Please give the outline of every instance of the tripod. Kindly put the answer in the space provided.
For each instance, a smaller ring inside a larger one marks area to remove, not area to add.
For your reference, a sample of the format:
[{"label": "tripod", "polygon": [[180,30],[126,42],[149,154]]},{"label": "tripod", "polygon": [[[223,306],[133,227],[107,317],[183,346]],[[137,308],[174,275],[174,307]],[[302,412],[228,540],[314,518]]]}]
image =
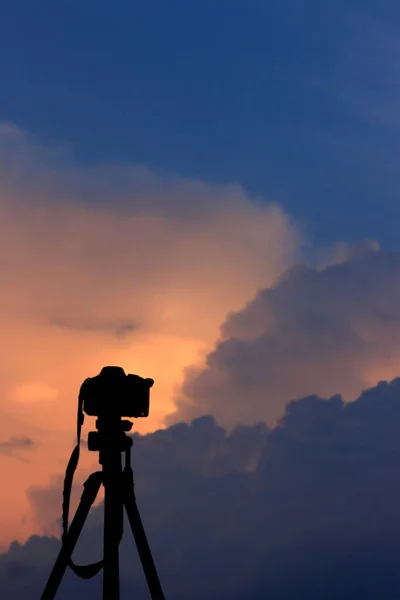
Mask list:
[{"label": "tripod", "polygon": [[[54,600],[68,565],[79,577],[90,578],[103,568],[103,600],[120,600],[119,577],[119,546],[123,531],[123,509],[125,508],[152,600],[164,600],[164,595],[153,560],[136,502],[130,452],[133,440],[124,433],[132,428],[131,421],[122,421],[120,417],[106,415],[98,418],[96,425],[98,431],[89,433],[88,442],[89,450],[99,451],[99,461],[102,466],[102,471],[92,473],[85,483],[80,502],[69,529],[65,524],[62,546],[40,600]],[[102,561],[89,566],[77,566],[72,561],[71,556],[91,507],[99,491],[102,483],[105,491],[104,502],[104,552]],[[75,469],[79,457],[80,423],[78,423],[78,440]],[[122,469],[121,452],[125,452],[125,465]],[[72,455],[70,463],[74,461]]]}]

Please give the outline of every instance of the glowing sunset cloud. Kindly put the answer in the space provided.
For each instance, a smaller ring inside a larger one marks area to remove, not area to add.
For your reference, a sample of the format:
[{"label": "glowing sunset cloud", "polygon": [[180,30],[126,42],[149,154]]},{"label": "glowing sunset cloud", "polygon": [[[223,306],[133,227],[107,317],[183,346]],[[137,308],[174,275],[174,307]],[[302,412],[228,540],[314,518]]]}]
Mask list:
[{"label": "glowing sunset cloud", "polygon": [[182,380],[184,367],[197,361],[218,335],[218,328],[228,311],[240,307],[260,287],[271,282],[296,256],[300,238],[293,224],[277,205],[255,205],[239,186],[211,186],[174,177],[159,177],[144,170],[118,167],[78,171],[70,161],[33,144],[29,137],[9,125],[0,130],[0,249],[2,280],[0,303],[1,326],[0,407],[5,414],[2,426],[3,439],[20,433],[9,415],[24,422],[24,433],[32,438],[35,446],[21,450],[25,459],[1,455],[1,466],[9,482],[9,501],[3,496],[0,505],[1,543],[32,531],[31,513],[23,492],[32,482],[39,485],[62,471],[73,442],[77,392],[84,378],[97,374],[104,364],[120,364],[125,370],[154,378],[151,417],[134,425],[141,433],[159,427],[172,407],[173,392]]}]

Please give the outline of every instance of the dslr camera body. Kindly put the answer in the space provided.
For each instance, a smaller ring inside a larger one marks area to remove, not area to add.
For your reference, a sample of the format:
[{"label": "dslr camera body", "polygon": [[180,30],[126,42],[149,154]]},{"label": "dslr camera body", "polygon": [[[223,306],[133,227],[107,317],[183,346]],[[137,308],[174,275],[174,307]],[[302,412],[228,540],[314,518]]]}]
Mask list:
[{"label": "dslr camera body", "polygon": [[113,416],[134,418],[145,417],[149,416],[150,390],[154,383],[153,379],[143,378],[134,374],[125,374],[124,369],[120,367],[112,366],[107,366],[102,369],[99,375],[86,379],[81,386],[79,396],[83,404],[83,409],[86,414],[90,416],[103,417],[108,415]]}]

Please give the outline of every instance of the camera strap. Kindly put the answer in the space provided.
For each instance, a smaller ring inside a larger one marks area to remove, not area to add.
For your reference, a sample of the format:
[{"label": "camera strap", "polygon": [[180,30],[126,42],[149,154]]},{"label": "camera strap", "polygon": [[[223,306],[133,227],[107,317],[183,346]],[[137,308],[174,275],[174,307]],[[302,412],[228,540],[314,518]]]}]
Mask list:
[{"label": "camera strap", "polygon": [[[68,525],[71,493],[74,474],[78,465],[80,453],[81,432],[84,421],[83,404],[83,399],[79,393],[78,400],[77,423],[77,444],[72,453],[67,466],[65,474],[63,490],[62,517],[62,543],[65,542],[68,531]],[[103,560],[87,565],[76,565],[70,557],[68,564],[76,575],[84,579],[89,579],[96,575],[103,567]]]}]

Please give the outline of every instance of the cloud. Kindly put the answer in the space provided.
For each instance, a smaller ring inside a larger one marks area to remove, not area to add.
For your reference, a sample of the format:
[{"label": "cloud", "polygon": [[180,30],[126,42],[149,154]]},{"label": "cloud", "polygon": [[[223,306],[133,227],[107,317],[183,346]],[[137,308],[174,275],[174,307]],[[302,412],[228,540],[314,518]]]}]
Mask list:
[{"label": "cloud", "polygon": [[394,377],[400,369],[400,253],[380,251],[376,244],[368,243],[349,249],[345,258],[341,252],[334,260],[332,256],[325,267],[311,267],[300,265],[291,269],[273,285],[262,290],[241,310],[231,313],[222,325],[220,338],[202,364],[187,369],[185,379],[177,396],[178,411],[170,417],[170,422],[189,419],[202,414],[213,414],[219,423],[230,426],[236,423],[251,424],[257,421],[265,421],[272,425],[281,417],[286,404],[291,398],[315,393],[322,396],[329,396],[341,392],[346,400],[352,400],[365,388],[382,379]]},{"label": "cloud", "polygon": [[138,448],[140,459],[137,467],[141,473],[151,472],[153,476],[164,476],[172,471],[192,471],[206,476],[215,475],[221,475],[237,471],[253,472],[258,464],[261,452],[269,431],[263,422],[250,427],[240,426],[229,434],[221,427],[216,424],[215,419],[211,416],[205,416],[196,419],[189,423],[181,422],[167,429],[159,430],[145,436],[134,435],[134,449]]},{"label": "cloud", "polygon": [[13,436],[8,439],[4,441],[0,440],[0,453],[5,454],[9,456],[19,457],[18,451],[32,448],[36,444],[32,439],[28,437],[23,437]]},{"label": "cloud", "polygon": [[[0,302],[0,323],[3,349],[0,366],[0,408],[8,417],[2,423],[6,437],[20,434],[20,430],[39,429],[40,447],[32,455],[31,469],[15,472],[7,456],[0,456],[1,468],[9,479],[10,493],[14,498],[14,507],[0,498],[0,544],[33,531],[28,517],[22,527],[18,516],[30,510],[24,491],[34,482],[44,486],[50,477],[59,473],[68,458],[75,422],[77,393],[84,378],[97,374],[105,364],[119,364],[127,371],[154,378],[151,416],[136,423],[137,431],[152,431],[162,424],[164,415],[173,409],[174,388],[181,382],[183,366],[196,361],[210,346],[227,311],[238,308],[263,285],[271,281],[297,257],[302,238],[295,223],[279,206],[255,201],[238,185],[215,185],[128,165],[78,166],[68,149],[43,144],[11,123],[0,126],[0,248],[2,279]],[[24,423],[21,429],[14,419]]]},{"label": "cloud", "polygon": [[[400,519],[398,509],[400,498],[400,378],[367,390],[355,401],[345,404],[339,395],[328,399],[311,396],[289,403],[282,420],[270,433],[257,427],[239,428],[229,435],[210,417],[135,439],[136,492],[141,513],[167,597],[199,599],[203,597],[242,600],[259,600],[267,594],[279,600],[333,598],[370,599],[380,597],[391,600],[399,595],[398,562],[400,555]],[[34,591],[38,595],[56,555],[58,542],[53,538],[36,536],[25,545],[13,544],[8,552],[0,556],[0,591],[6,597],[24,600]],[[124,593],[134,590],[140,600],[147,594],[132,540],[126,528],[121,555],[121,571]],[[95,561],[101,555],[102,506],[93,510],[76,554],[76,560]],[[256,468],[244,468],[238,448],[232,452],[232,438],[243,435],[260,447]],[[77,600],[94,591],[93,584],[74,579],[69,575],[60,595],[61,600],[73,589]],[[24,568],[26,589],[20,589],[21,579],[12,574]],[[232,457],[221,470],[221,452]],[[202,458],[195,457],[195,447],[201,450]]]},{"label": "cloud", "polygon": [[77,320],[73,321],[55,319],[52,323],[57,327],[84,332],[102,333],[103,332],[107,333],[109,332],[118,337],[128,335],[137,330],[139,326],[133,322],[128,320],[112,321],[93,321],[89,320],[81,321]]},{"label": "cloud", "polygon": [[[192,423],[179,423],[167,429],[161,429],[143,436],[139,434],[133,434],[135,468],[141,480],[142,493],[146,489],[152,491],[155,478],[175,477],[181,473],[189,472],[207,476],[225,475],[234,472],[254,472],[259,462],[260,456],[268,434],[265,424],[260,423],[250,427],[239,427],[229,434],[222,427],[218,426],[212,416],[196,418]],[[61,524],[60,513],[64,479],[64,475],[57,475],[44,485],[31,485],[27,491],[27,496],[38,527],[38,531],[47,535],[57,535],[61,533]],[[81,495],[83,482],[89,475],[89,469],[82,469],[75,479],[71,495],[71,505],[76,507]],[[101,493],[96,503],[103,497]],[[136,453],[140,461],[136,462]],[[92,467],[96,470],[101,467],[97,466]]]}]

